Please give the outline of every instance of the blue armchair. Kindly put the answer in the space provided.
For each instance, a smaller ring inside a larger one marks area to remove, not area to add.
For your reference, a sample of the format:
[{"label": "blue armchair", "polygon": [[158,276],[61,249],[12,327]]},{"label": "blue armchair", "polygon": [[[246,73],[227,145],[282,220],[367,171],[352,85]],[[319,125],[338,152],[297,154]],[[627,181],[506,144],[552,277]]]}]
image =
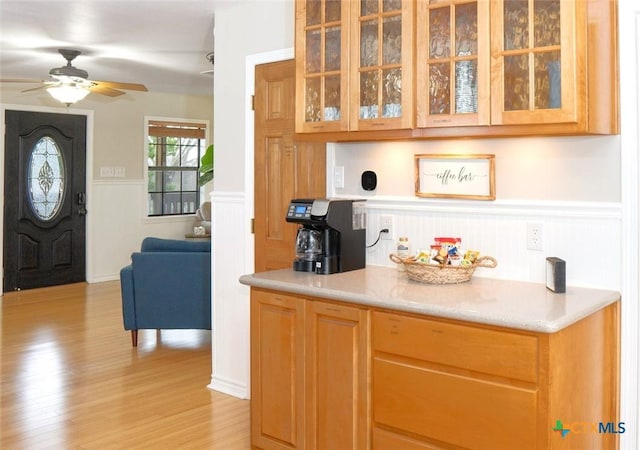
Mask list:
[{"label": "blue armchair", "polygon": [[211,329],[211,241],[186,241],[146,237],[142,242],[141,251],[132,254],[131,264],[121,269],[120,274],[124,328],[132,332],[132,346],[137,347],[138,329]]}]

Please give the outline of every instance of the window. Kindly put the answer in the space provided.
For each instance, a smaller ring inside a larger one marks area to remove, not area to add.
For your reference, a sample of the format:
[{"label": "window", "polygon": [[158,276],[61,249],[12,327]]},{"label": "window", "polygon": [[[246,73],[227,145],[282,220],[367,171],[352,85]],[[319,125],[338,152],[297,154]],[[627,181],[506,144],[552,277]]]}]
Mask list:
[{"label": "window", "polygon": [[199,206],[199,198],[198,173],[201,156],[206,149],[205,141],[206,125],[201,123],[173,122],[150,120],[148,130],[147,164],[148,168],[148,216],[165,216],[187,214],[193,214]]}]

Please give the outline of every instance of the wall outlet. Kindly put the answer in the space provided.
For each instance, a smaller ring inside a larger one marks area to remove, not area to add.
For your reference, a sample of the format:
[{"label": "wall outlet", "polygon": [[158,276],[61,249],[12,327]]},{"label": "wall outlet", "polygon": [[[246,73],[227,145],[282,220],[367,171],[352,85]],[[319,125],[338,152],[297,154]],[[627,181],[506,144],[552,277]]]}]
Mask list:
[{"label": "wall outlet", "polygon": [[543,223],[527,223],[527,249],[530,250],[543,251]]},{"label": "wall outlet", "polygon": [[382,233],[381,239],[386,240],[394,240],[394,223],[392,215],[380,215],[380,230],[384,229],[388,229],[388,233]]}]

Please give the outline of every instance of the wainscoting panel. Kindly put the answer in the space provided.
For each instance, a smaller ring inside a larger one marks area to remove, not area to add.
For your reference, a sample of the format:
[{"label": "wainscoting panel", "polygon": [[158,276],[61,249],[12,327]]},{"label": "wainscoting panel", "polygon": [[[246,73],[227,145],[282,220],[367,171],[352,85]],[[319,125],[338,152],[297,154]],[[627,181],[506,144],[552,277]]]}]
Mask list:
[{"label": "wainscoting panel", "polygon": [[246,273],[245,254],[245,242],[248,227],[245,215],[245,193],[229,192],[214,192],[211,197],[212,207],[212,334],[213,340],[212,359],[213,373],[209,388],[240,398],[248,398],[250,393],[249,380],[249,287],[240,284],[238,280],[240,276]]},{"label": "wainscoting panel", "polygon": [[[496,202],[443,201],[407,199],[368,199],[367,243],[372,244],[378,237],[381,215],[392,215],[394,223],[394,240],[382,240],[367,251],[367,265],[396,266],[389,259],[389,254],[395,252],[397,240],[400,236],[408,236],[412,252],[428,248],[436,236],[462,237],[462,250],[477,250],[498,260],[498,267],[494,269],[477,269],[474,276],[537,282],[545,282],[546,256],[558,256],[566,261],[567,285],[604,288],[619,290],[621,285],[621,208],[619,204],[601,203],[496,201]],[[542,224],[543,233],[543,251],[527,250],[526,232],[528,223]]]}]

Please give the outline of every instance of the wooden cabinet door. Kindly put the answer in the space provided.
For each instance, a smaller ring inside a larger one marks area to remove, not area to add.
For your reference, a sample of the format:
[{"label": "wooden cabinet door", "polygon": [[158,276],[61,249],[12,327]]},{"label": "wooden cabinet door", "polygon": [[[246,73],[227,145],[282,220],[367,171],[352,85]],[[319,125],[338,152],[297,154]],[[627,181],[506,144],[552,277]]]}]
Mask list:
[{"label": "wooden cabinet door", "polygon": [[414,124],[413,88],[414,80],[414,18],[415,2],[396,0],[361,0],[354,3],[354,8],[351,12],[351,72],[349,97],[350,113],[350,130],[388,130],[413,128]]},{"label": "wooden cabinet door", "polygon": [[306,449],[369,449],[368,428],[368,312],[362,309],[317,301],[308,301],[306,312]]},{"label": "wooden cabinet door", "polygon": [[348,77],[349,13],[352,0],[296,0],[295,36],[296,52],[296,132],[315,132],[344,131],[348,130]]},{"label": "wooden cabinet door", "polygon": [[304,300],[296,297],[255,289],[251,291],[251,445],[263,449],[304,449]]},{"label": "wooden cabinet door", "polygon": [[490,63],[489,2],[483,1],[462,2],[451,0],[437,2],[417,1],[416,23],[416,126],[421,127],[443,127],[471,125],[488,125],[490,121]]},{"label": "wooden cabinet door", "polygon": [[254,192],[255,218],[254,223],[255,245],[255,272],[286,268],[290,268],[295,257],[295,240],[297,225],[286,222],[285,217],[288,206],[292,198],[311,198],[324,197],[326,193],[326,144],[319,142],[295,142],[294,137],[294,104],[295,89],[294,82],[295,72],[293,60],[256,66],[255,111],[255,143]]},{"label": "wooden cabinet door", "polygon": [[[541,0],[509,1],[491,1],[492,81],[492,124],[523,124],[570,123],[585,119],[578,115],[581,110],[579,103],[586,101],[584,59],[578,59],[578,51],[583,50],[586,43],[584,16],[587,1]],[[577,17],[582,17],[583,21],[576,21]]]}]

